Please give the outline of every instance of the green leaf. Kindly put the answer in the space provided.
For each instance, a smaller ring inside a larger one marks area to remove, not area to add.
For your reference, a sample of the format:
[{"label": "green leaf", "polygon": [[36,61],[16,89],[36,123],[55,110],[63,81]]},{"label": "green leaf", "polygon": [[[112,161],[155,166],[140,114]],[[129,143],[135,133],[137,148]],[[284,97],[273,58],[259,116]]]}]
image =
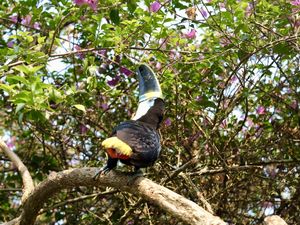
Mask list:
[{"label": "green leaf", "polygon": [[20,72],[22,72],[26,74],[29,74],[30,72],[29,68],[27,66],[23,65],[17,65],[19,66],[15,66],[14,69]]},{"label": "green leaf", "polygon": [[110,12],[110,18],[114,24],[119,25],[120,23],[119,10],[117,9],[112,9]]},{"label": "green leaf", "polygon": [[6,78],[9,80],[15,80],[27,85],[28,84],[29,84],[28,80],[21,76],[10,76]]},{"label": "green leaf", "polygon": [[136,0],[127,0],[127,6],[130,13],[133,13],[137,7],[137,5]]},{"label": "green leaf", "polygon": [[17,113],[22,109],[24,108],[25,104],[26,103],[18,103],[15,111]]},{"label": "green leaf", "polygon": [[0,89],[1,89],[7,92],[11,92],[13,89],[15,85],[12,85],[0,84]]},{"label": "green leaf", "polygon": [[85,106],[84,106],[80,104],[77,104],[73,105],[74,107],[84,112],[86,112]]}]

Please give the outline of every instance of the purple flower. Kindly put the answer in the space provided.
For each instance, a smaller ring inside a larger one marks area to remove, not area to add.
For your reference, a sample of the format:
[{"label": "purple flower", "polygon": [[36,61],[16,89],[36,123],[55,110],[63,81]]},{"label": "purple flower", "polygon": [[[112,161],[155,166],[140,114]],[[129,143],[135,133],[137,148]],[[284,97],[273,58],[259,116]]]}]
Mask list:
[{"label": "purple flower", "polygon": [[167,118],[164,122],[165,126],[168,126],[166,127],[171,126],[172,122],[170,118]]},{"label": "purple flower", "polygon": [[9,41],[7,44],[8,49],[9,48],[13,48],[14,44],[15,44],[14,41]]},{"label": "purple flower", "polygon": [[81,124],[80,127],[80,133],[82,134],[86,134],[88,130],[88,129],[85,125]]},{"label": "purple flower", "polygon": [[155,66],[156,69],[159,70],[163,67],[162,66],[160,62],[157,62]]},{"label": "purple flower", "polygon": [[161,7],[161,5],[159,1],[156,1],[152,3],[151,2],[150,9],[149,8],[150,12],[152,12],[156,13],[158,10],[159,12],[159,10]]},{"label": "purple flower", "polygon": [[265,110],[266,109],[262,106],[259,106],[256,110],[256,111],[258,115],[262,115],[266,113]]},{"label": "purple flower", "polygon": [[184,36],[188,39],[194,39],[196,36],[196,31],[197,30],[193,29],[192,30],[185,34]]},{"label": "purple flower", "polygon": [[202,7],[201,6],[200,11],[201,15],[205,18],[207,18],[208,14],[206,10]]},{"label": "purple flower", "polygon": [[22,24],[26,26],[29,26],[31,22],[32,16],[31,15],[27,15],[22,19],[21,24]]},{"label": "purple flower", "polygon": [[225,119],[221,122],[220,127],[224,129],[225,128],[227,127],[227,121]]},{"label": "purple flower", "polygon": [[10,20],[14,23],[17,23],[18,21],[18,16],[14,15],[15,16],[10,16]]},{"label": "purple flower", "polygon": [[252,119],[251,118],[247,118],[247,122],[246,120],[247,125],[249,128],[254,126],[254,123]]},{"label": "purple flower", "polygon": [[79,6],[86,4],[87,4],[87,0],[74,0],[74,3]]},{"label": "purple flower", "polygon": [[245,12],[245,14],[248,18],[250,16],[253,10],[253,4],[252,3],[248,3],[248,7],[247,5]]},{"label": "purple flower", "polygon": [[102,103],[101,106],[102,109],[105,110],[109,109],[109,108],[108,104],[104,103]]},{"label": "purple flower", "polygon": [[118,83],[120,79],[120,76],[117,76],[115,77],[109,81],[107,81],[107,84],[110,86],[116,86]]},{"label": "purple flower", "polygon": [[100,51],[99,49],[99,54],[103,56],[106,56],[107,52],[107,50],[105,49],[101,49]]},{"label": "purple flower", "polygon": [[289,3],[295,6],[300,6],[300,0],[293,0],[295,1],[292,1]]},{"label": "purple flower", "polygon": [[175,60],[180,58],[181,56],[179,52],[173,49],[173,50],[170,51],[170,58]]},{"label": "purple flower", "polygon": [[85,5],[89,5],[89,7],[90,7],[95,11],[97,8],[98,1],[96,0],[74,0],[74,4],[78,5],[79,6]]},{"label": "purple flower", "polygon": [[220,44],[223,48],[224,47],[230,44],[231,44],[231,42],[227,37],[223,37],[222,39],[221,37]]},{"label": "purple flower", "polygon": [[290,103],[290,107],[291,107],[296,110],[298,108],[298,104],[297,100],[293,100],[291,104]]},{"label": "purple flower", "polygon": [[201,101],[203,100],[203,97],[199,95],[195,97],[195,100],[200,102]]},{"label": "purple flower", "polygon": [[[80,52],[75,55],[77,55],[79,59],[84,59],[85,55],[84,53],[80,53]],[[78,45],[75,45],[74,47],[76,51],[80,51],[81,49],[82,48]]]},{"label": "purple flower", "polygon": [[230,79],[231,83],[233,83],[238,80],[238,78],[235,74],[231,79],[231,81]]},{"label": "purple flower", "polygon": [[130,76],[133,72],[125,67],[120,67],[120,72],[126,75],[126,76]]},{"label": "purple flower", "polygon": [[40,30],[40,23],[36,22],[35,21],[33,27],[38,30]]},{"label": "purple flower", "polygon": [[97,10],[98,0],[87,0],[87,4],[95,11]]},{"label": "purple flower", "polygon": [[7,144],[7,147],[11,149],[15,147],[15,145],[16,137],[14,136],[10,138],[9,139],[6,144]]},{"label": "purple flower", "polygon": [[225,3],[219,3],[219,7],[222,9],[225,9]]}]

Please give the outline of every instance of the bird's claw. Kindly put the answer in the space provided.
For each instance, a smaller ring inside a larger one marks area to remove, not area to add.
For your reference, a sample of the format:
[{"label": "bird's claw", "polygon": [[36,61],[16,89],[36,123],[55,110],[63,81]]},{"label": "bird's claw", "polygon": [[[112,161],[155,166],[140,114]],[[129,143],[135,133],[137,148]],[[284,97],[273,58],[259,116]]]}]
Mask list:
[{"label": "bird's claw", "polygon": [[107,167],[105,167],[101,169],[94,175],[93,179],[96,180],[101,176],[106,175],[111,169]]}]

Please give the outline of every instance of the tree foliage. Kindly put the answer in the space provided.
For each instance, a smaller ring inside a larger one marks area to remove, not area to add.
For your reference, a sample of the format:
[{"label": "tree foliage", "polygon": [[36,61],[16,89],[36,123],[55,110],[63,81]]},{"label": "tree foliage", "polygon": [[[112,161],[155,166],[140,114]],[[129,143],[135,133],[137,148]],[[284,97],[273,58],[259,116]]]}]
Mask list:
[{"label": "tree foliage", "polygon": [[[300,215],[299,144],[300,140],[299,97],[300,90],[299,67],[300,62],[299,51],[300,2],[279,0],[177,1],[141,1],[137,0],[117,1],[77,0],[71,1],[3,0],[0,6],[0,102],[1,112],[0,131],[10,148],[16,152],[28,168],[35,182],[40,183],[51,172],[77,167],[94,166],[102,167],[106,160],[106,154],[100,146],[101,142],[119,122],[130,119],[137,106],[137,83],[134,72],[139,63],[146,62],[152,66],[160,80],[167,107],[165,119],[161,128],[163,149],[159,162],[147,170],[146,176],[207,208],[227,222],[234,224],[259,224],[267,214],[278,214],[290,224],[296,224]],[[50,200],[44,208],[39,219],[41,224],[112,224],[116,223],[139,224],[180,224],[176,219],[128,193],[112,192],[103,188],[85,188],[80,187],[60,193]],[[14,166],[5,155],[1,155],[0,221],[8,221],[19,215],[22,181]],[[95,198],[95,192],[109,193]],[[127,170],[126,166],[118,166],[122,170]]]}]

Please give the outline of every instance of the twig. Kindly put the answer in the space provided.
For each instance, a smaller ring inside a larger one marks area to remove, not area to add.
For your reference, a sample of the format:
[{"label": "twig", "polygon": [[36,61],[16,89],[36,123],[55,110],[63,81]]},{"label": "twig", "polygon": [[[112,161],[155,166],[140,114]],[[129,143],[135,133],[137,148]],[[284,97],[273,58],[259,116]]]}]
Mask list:
[{"label": "twig", "polygon": [[87,199],[101,197],[99,196],[103,196],[116,193],[119,191],[117,190],[112,190],[114,191],[110,191],[99,193],[95,193],[88,195],[81,196],[76,198],[66,200],[66,201],[58,203],[54,205],[49,207],[46,209],[42,209],[39,213],[39,214],[43,214],[43,213],[47,212],[52,209],[58,208],[67,204],[74,203],[81,201],[83,201]]}]

